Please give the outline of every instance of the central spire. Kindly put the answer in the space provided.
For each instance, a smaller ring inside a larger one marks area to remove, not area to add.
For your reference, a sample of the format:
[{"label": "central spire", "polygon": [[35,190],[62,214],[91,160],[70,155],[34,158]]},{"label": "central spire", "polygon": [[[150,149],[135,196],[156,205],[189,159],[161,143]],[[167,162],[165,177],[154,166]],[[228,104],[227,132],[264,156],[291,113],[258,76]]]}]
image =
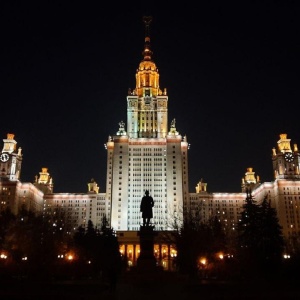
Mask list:
[{"label": "central spire", "polygon": [[152,52],[150,48],[150,24],[152,21],[152,16],[144,16],[143,21],[145,25],[145,40],[144,49],[142,53],[143,54],[143,58],[139,65],[136,74],[136,87],[132,93],[133,95],[137,95],[140,97],[150,96],[150,97],[159,95],[163,94],[159,86],[159,75],[158,70],[155,63],[152,59]]},{"label": "central spire", "polygon": [[127,99],[127,131],[123,132],[131,138],[166,138],[168,131],[168,98],[166,88],[163,93],[159,85],[159,73],[155,63],[151,58],[152,52],[150,49],[150,24],[152,21],[152,17],[144,16],[142,21],[145,25],[145,41],[143,53],[143,57],[136,72],[136,85],[134,90],[129,89]]},{"label": "central spire", "polygon": [[145,16],[144,15],[143,20],[145,24],[145,41],[144,50],[142,54],[143,54],[144,58],[144,60],[151,60],[152,50],[151,52],[150,45],[150,24],[152,20],[152,16]]}]

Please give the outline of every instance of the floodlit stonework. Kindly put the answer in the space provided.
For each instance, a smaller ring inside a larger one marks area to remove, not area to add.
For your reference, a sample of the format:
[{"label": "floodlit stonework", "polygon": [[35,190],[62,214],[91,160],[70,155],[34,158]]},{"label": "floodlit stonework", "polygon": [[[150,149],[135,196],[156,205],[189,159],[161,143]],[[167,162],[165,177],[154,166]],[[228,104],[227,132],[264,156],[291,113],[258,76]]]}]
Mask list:
[{"label": "floodlit stonework", "polygon": [[[259,203],[266,195],[271,202],[272,206],[276,208],[280,224],[283,229],[284,238],[288,238],[300,232],[300,176],[299,172],[300,164],[298,146],[292,144],[286,133],[280,133],[277,146],[271,149],[274,178],[273,182],[261,182],[251,167],[247,168],[241,182],[241,191],[237,193],[218,193],[208,192],[208,184],[201,179],[193,192],[188,190],[189,185],[188,174],[188,158],[189,144],[186,136],[182,136],[176,129],[176,120],[168,120],[168,100],[167,89],[161,89],[159,83],[159,72],[152,58],[149,29],[150,20],[147,20],[143,58],[139,65],[135,75],[136,85],[134,89],[129,89],[127,97],[127,122],[120,121],[116,134],[109,137],[105,145],[107,152],[106,190],[102,192],[93,178],[88,184],[86,193],[54,193],[54,182],[47,169],[44,167],[32,183],[21,183],[22,149],[18,147],[13,133],[8,133],[7,138],[3,139],[3,148],[0,155],[0,192],[1,198],[0,209],[4,211],[8,206],[15,215],[23,205],[28,209],[52,215],[59,213],[64,214],[68,231],[71,235],[80,226],[86,226],[90,219],[96,228],[101,226],[103,218],[106,217],[109,223],[119,236],[122,251],[129,253],[129,248],[133,258],[138,257],[139,245],[138,232],[141,224],[140,201],[146,189],[155,200],[153,224],[157,232],[172,231],[174,218],[182,221],[185,211],[192,212],[200,209],[204,221],[216,215],[227,230],[235,231],[246,196],[246,189],[251,188],[253,197]],[[159,241],[156,249],[161,257],[164,248],[169,255],[172,251],[172,245],[165,245]]]}]

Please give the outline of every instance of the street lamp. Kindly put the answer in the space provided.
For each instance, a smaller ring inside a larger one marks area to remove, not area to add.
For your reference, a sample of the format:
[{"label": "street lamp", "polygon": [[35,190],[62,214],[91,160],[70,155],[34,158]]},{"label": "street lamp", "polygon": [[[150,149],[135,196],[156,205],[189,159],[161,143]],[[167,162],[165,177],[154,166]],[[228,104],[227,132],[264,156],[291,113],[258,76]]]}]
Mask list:
[{"label": "street lamp", "polygon": [[200,264],[204,266],[208,263],[207,262],[206,258],[201,258],[200,260]]},{"label": "street lamp", "polygon": [[75,258],[74,257],[72,254],[68,254],[70,255],[67,255],[67,259],[70,261],[71,261]]}]

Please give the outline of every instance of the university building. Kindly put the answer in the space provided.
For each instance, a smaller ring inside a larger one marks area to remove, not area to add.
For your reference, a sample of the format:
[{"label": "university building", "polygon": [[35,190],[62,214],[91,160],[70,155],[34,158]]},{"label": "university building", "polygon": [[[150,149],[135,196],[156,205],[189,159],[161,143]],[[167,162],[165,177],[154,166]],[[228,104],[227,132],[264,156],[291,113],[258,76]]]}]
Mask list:
[{"label": "university building", "polygon": [[300,233],[300,175],[299,171],[300,163],[297,144],[292,145],[286,133],[280,133],[276,148],[271,149],[274,177],[274,181],[262,183],[251,167],[247,168],[241,182],[241,191],[237,193],[212,193],[207,191],[207,183],[200,181],[193,192],[188,190],[188,156],[189,146],[186,136],[182,136],[176,129],[176,119],[168,120],[168,96],[166,88],[162,89],[159,84],[159,73],[156,65],[152,58],[149,29],[151,18],[144,18],[145,28],[145,40],[142,59],[135,74],[136,82],[135,88],[128,90],[127,100],[127,122],[120,121],[118,130],[115,135],[109,137],[105,145],[107,157],[106,190],[102,193],[93,178],[88,184],[86,193],[55,193],[53,179],[44,167],[32,183],[23,183],[21,179],[22,149],[17,147],[17,142],[13,133],[8,133],[3,142],[3,148],[0,155],[0,210],[5,210],[8,206],[15,215],[22,207],[53,216],[63,213],[68,234],[73,234],[79,226],[86,226],[89,220],[99,229],[105,216],[118,236],[121,251],[128,257],[130,262],[134,265],[139,253],[139,231],[141,223],[140,201],[147,189],[155,201],[152,220],[156,233],[155,256],[166,264],[171,257],[176,256],[176,251],[173,245],[164,243],[161,235],[173,230],[174,220],[183,220],[184,212],[196,210],[200,207],[203,220],[207,220],[216,214],[226,230],[235,230],[246,198],[246,189],[250,187],[254,198],[259,203],[266,195],[277,211],[280,224],[283,228],[283,234],[287,239]]}]

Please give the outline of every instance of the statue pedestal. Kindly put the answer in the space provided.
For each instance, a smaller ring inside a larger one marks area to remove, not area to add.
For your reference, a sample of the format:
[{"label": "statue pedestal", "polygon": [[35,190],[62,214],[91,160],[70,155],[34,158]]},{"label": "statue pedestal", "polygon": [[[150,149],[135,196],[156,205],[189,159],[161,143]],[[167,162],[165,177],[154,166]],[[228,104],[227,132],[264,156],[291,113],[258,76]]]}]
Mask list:
[{"label": "statue pedestal", "polygon": [[136,266],[132,267],[127,275],[128,275],[127,279],[137,284],[145,284],[148,286],[154,286],[168,282],[174,282],[176,275],[169,272],[164,271],[163,266],[158,266],[154,253],[154,239],[157,233],[153,230],[155,226],[140,226],[140,232],[139,230],[140,240],[140,254],[137,260]]},{"label": "statue pedestal", "polygon": [[156,259],[154,255],[154,240],[155,232],[153,231],[154,227],[155,226],[141,226],[140,229],[140,255],[137,260],[137,267],[139,270],[143,270],[147,271],[156,269]]}]

